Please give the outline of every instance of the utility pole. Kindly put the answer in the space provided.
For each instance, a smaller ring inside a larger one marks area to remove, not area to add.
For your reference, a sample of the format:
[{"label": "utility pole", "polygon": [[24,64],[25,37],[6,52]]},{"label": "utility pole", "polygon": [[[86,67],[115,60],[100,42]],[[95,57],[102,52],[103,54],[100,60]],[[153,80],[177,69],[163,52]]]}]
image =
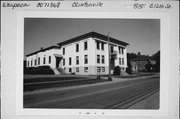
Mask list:
[{"label": "utility pole", "polygon": [[110,59],[111,59],[110,56],[110,47],[109,34],[110,34],[109,32],[107,36],[108,40],[108,53],[109,65],[109,70],[108,81],[112,81],[111,74]]}]

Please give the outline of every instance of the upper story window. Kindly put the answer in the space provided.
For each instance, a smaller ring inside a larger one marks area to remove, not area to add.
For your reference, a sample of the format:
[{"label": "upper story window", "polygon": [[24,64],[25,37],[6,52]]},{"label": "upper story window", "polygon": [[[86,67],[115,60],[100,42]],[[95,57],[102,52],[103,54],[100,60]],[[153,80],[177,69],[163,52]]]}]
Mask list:
[{"label": "upper story window", "polygon": [[97,49],[99,50],[100,48],[100,42],[97,41],[96,44]]},{"label": "upper story window", "polygon": [[119,54],[124,54],[124,48],[119,46],[118,48],[119,50]]},{"label": "upper story window", "polygon": [[84,64],[87,64],[88,62],[88,55],[84,55]]},{"label": "upper story window", "polygon": [[124,48],[122,48],[122,54],[124,54]]},{"label": "upper story window", "polygon": [[29,62],[28,60],[27,65],[29,68]]},{"label": "upper story window", "polygon": [[65,59],[63,59],[63,66],[65,66]]},{"label": "upper story window", "polygon": [[69,65],[71,65],[72,64],[71,57],[69,59]]},{"label": "upper story window", "polygon": [[97,55],[97,63],[100,63],[100,55]]},{"label": "upper story window", "polygon": [[51,62],[51,56],[49,56],[49,65]]},{"label": "upper story window", "polygon": [[65,48],[63,48],[63,55],[65,55]]},{"label": "upper story window", "polygon": [[119,54],[121,54],[121,48],[122,47],[118,46]]},{"label": "upper story window", "polygon": [[85,42],[84,43],[84,50],[87,50],[88,49],[88,45],[87,41]]},{"label": "upper story window", "polygon": [[114,47],[112,45],[111,47],[111,53],[115,52],[114,51]]},{"label": "upper story window", "polygon": [[104,50],[104,43],[101,43],[101,50]]},{"label": "upper story window", "polygon": [[79,62],[79,56],[76,56],[76,63],[78,66]]},{"label": "upper story window", "polygon": [[104,65],[105,62],[105,58],[103,54],[102,56],[102,62]]},{"label": "upper story window", "polygon": [[31,59],[31,67],[33,65],[33,61]]},{"label": "upper story window", "polygon": [[79,44],[76,44],[76,52],[79,52]]}]

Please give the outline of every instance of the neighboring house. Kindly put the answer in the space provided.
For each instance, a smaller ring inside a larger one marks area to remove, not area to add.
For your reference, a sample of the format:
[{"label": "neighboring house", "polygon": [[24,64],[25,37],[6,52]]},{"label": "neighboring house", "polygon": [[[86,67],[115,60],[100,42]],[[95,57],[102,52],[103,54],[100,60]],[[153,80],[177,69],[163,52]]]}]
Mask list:
[{"label": "neighboring house", "polygon": [[[108,40],[107,36],[95,32],[91,32],[86,34],[58,43],[58,46],[52,46],[38,51],[27,55],[27,67],[33,67],[45,65],[49,65],[54,70],[59,68],[64,69],[65,72],[70,74],[72,73],[84,75],[96,75],[99,71],[101,75],[102,74],[108,74],[109,59],[108,58]],[[115,66],[119,66],[121,67],[121,71],[125,71],[125,70],[127,66],[127,59],[126,46],[130,44],[127,43],[110,37],[109,39],[110,41],[110,46],[111,56],[116,56],[112,58],[111,63]]]},{"label": "neighboring house", "polygon": [[141,56],[138,56],[135,58],[131,60],[130,59],[131,64],[131,68],[133,72],[143,72],[148,71],[148,67],[149,69],[149,70],[153,71],[154,69],[153,70],[153,65],[157,64],[156,63],[156,60],[152,57],[143,55],[139,55]]}]

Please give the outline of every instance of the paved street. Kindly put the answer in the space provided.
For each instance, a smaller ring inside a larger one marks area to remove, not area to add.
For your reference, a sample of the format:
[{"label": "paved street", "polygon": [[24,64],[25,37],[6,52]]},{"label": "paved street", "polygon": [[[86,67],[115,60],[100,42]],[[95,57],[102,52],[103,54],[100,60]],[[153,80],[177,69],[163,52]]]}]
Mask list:
[{"label": "paved street", "polygon": [[[112,82],[105,82],[96,84],[88,85],[76,86],[64,88],[58,88],[56,89],[36,91],[27,93],[24,94],[24,107],[27,108],[60,108],[81,109],[89,109],[120,108],[127,108],[137,102],[144,99],[145,98],[158,92],[159,90],[159,76],[155,76],[153,77],[147,77],[132,79],[125,79],[127,80],[122,79],[114,78]],[[159,105],[157,105],[153,108],[157,109]]]}]

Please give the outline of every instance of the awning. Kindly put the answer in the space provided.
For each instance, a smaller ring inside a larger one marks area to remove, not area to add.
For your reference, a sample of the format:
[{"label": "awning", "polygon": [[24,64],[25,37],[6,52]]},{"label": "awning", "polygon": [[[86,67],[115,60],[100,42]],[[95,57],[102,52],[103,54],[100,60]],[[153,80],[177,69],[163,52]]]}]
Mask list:
[{"label": "awning", "polygon": [[54,54],[55,57],[64,57],[62,55],[58,54]]}]

